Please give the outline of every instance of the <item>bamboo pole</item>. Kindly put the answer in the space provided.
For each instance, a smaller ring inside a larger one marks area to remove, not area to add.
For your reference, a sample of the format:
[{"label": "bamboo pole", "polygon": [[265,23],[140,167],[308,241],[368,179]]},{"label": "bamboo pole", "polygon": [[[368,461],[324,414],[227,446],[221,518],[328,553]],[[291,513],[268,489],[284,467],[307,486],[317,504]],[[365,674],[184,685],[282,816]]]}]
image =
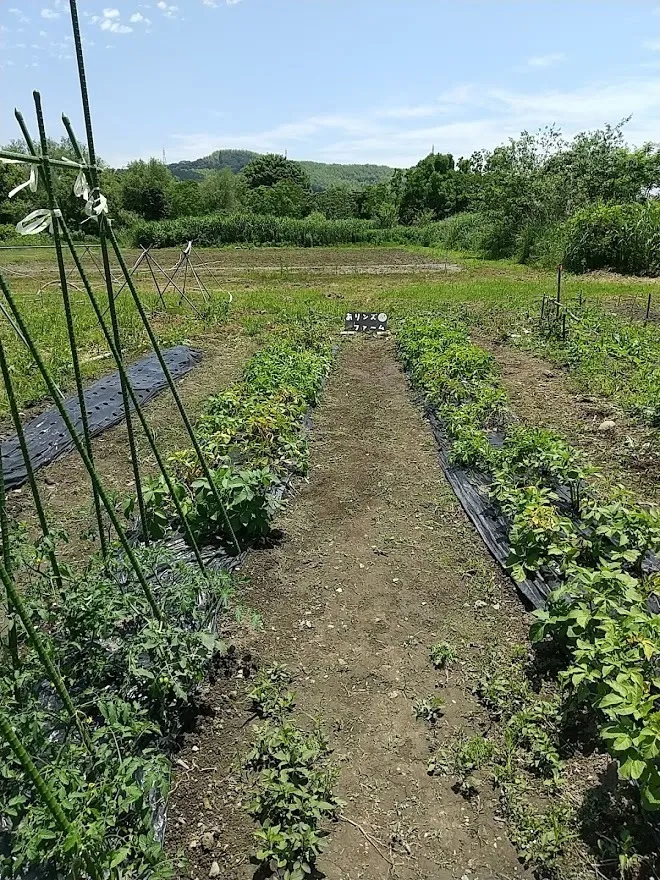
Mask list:
[{"label": "bamboo pole", "polygon": [[[146,511],[143,494],[141,477],[128,394],[123,381],[120,376],[120,386],[131,462],[136,491],[139,512],[145,543],[149,543]],[[103,269],[111,321],[113,337],[117,351],[121,353],[121,339],[115,303],[112,272],[110,264],[106,233],[106,218],[100,214],[98,227]],[[94,167],[89,168],[92,185],[92,190],[98,194],[98,174],[95,165],[96,160],[92,141],[88,146],[90,158]],[[63,116],[63,121],[81,164],[84,157],[73,136],[68,119]],[[72,0],[71,7],[73,16],[76,0]],[[77,11],[75,18],[77,28]],[[84,77],[84,67],[81,76]]]},{"label": "bamboo pole", "polygon": [[198,546],[165,464],[144,414],[142,406],[126,371],[120,352],[116,349],[112,335],[102,314],[101,309],[78,254],[66,223],[62,220],[62,229],[66,242],[91,304],[116,364],[148,443],[164,478],[183,528],[201,570],[205,571],[205,565]]},{"label": "bamboo pole", "polygon": [[35,629],[30,616],[19,593],[16,589],[12,578],[6,570],[4,564],[0,562],[0,577],[11,603],[25,630],[29,641],[36,652],[67,713],[75,725],[87,750],[91,753],[92,749],[88,732],[81,721],[80,714],[76,711],[63,679],[54,664],[40,636]]},{"label": "bamboo pole", "polygon": [[[29,484],[42,534],[46,539],[50,536],[50,531],[44,508],[29,454],[14,390],[13,383],[3,344],[0,339],[0,370],[5,386],[13,424],[15,429],[20,449],[25,463],[27,479]],[[57,586],[60,592],[63,588],[62,576],[54,550],[50,549],[47,553]],[[56,398],[56,387],[53,382],[54,396]],[[31,352],[30,345],[26,336],[26,342]]]},{"label": "bamboo pole", "polygon": [[[225,507],[220,496],[207,463],[159,346],[127,268],[112,227],[108,225],[106,230],[107,218],[102,213],[99,218],[99,236],[104,256],[104,266],[109,273],[109,263],[107,259],[106,231],[119,264],[148,335],[192,443],[204,474],[238,554],[241,549]],[[80,83],[81,97],[89,157],[89,167],[86,171],[93,189],[98,194],[99,183],[92,123],[77,5],[77,0],[69,0],[70,7],[75,51]],[[68,118],[63,115],[63,121],[78,157],[82,155]],[[114,305],[110,283],[109,290],[110,302]]]},{"label": "bamboo pole", "polygon": [[[10,528],[6,504],[6,494],[2,456],[0,447],[0,535],[2,546],[2,561],[10,577],[12,572],[12,565],[10,535]],[[15,610],[7,593],[6,599],[7,603],[6,613],[8,628],[7,634],[8,646],[14,670],[18,670],[20,663],[18,647],[18,639],[15,614]]]},{"label": "bamboo pole", "polygon": [[[237,554],[241,554],[241,549],[225,507],[213,478],[209,467],[169,369],[162,353],[161,349],[122,254],[113,230],[110,225],[106,231],[114,253],[123,273],[125,280],[151,344],[164,374],[171,393],[190,439],[203,472],[225,524]],[[70,122],[66,116],[62,118],[76,153],[81,156],[82,152],[75,136]],[[103,215],[98,219],[103,223]]]}]

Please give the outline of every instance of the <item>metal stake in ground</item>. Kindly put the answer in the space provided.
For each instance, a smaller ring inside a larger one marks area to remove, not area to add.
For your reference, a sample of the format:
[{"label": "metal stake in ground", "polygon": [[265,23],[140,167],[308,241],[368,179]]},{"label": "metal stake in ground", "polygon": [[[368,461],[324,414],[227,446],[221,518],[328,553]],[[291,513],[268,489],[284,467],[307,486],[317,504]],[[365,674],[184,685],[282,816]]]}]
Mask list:
[{"label": "metal stake in ground", "polygon": [[[136,306],[158,359],[194,448],[202,469],[235,547],[239,555],[241,550],[232,525],[193,429],[145,312],[122,256],[118,243],[111,226],[105,227],[106,219],[102,213],[99,217],[99,235],[104,255],[104,267],[109,273],[109,264],[105,242],[105,236],[107,232]],[[85,126],[90,163],[87,171],[94,190],[98,192],[98,173],[90,108],[77,6],[77,0],[69,0],[71,14],[74,44],[78,69]],[[77,155],[82,155],[72,130],[69,120],[63,117],[64,123]],[[112,303],[112,291],[110,283],[109,296]],[[118,343],[116,349],[121,350]]]},{"label": "metal stake in ground", "polygon": [[[0,451],[0,534],[2,545],[2,558],[4,566],[10,577],[12,573],[12,566],[9,519],[7,513],[5,484],[1,450]],[[6,614],[8,622],[8,645],[14,671],[19,669],[20,662],[15,614],[15,610],[7,593],[7,603]]]},{"label": "metal stake in ground", "polygon": [[[241,548],[209,467],[168,367],[132,279],[111,225],[106,230],[113,248],[114,253],[123,273],[127,285],[167,382],[171,393],[193,446],[198,460],[218,508],[221,512],[224,522],[237,553],[241,554]],[[82,152],[75,136],[70,122],[67,117],[63,116],[63,120],[76,155],[82,158]]]},{"label": "metal stake in ground", "polygon": [[[18,738],[4,712],[0,711],[0,732],[14,753],[21,766],[58,826],[67,839],[73,843],[73,849],[79,851],[82,847],[82,842],[77,834],[74,838],[74,830],[48,785],[40,774],[31,758]],[[96,860],[83,852],[82,857],[87,871],[92,880],[102,880],[102,876],[97,866]]]},{"label": "metal stake in ground", "polygon": [[[145,542],[149,543],[146,512],[143,495],[142,484],[128,396],[124,383],[120,375],[120,386],[130,455],[140,519]],[[117,351],[121,353],[121,340],[115,304],[113,282],[106,236],[106,218],[102,213],[98,218],[98,231],[102,254],[102,260],[114,341]],[[93,141],[88,147],[91,165],[86,166],[93,192],[98,193],[98,174],[95,164],[96,163]],[[74,30],[80,36],[77,20],[77,11],[74,0],[72,0],[71,5]],[[84,65],[81,73],[82,55],[80,53],[79,70],[84,95],[86,95],[86,82],[84,78]],[[84,164],[84,157],[76,142],[76,154],[80,162]],[[69,133],[70,123],[64,115],[63,121]],[[74,134],[70,132],[70,140]]]},{"label": "metal stake in ground", "polygon": [[557,277],[557,290],[556,313],[556,317],[559,318],[561,305],[561,295],[562,273],[563,267],[561,264],[558,266]]},{"label": "metal stake in ground", "polygon": [[80,733],[81,739],[88,752],[93,752],[88,732],[82,723],[80,714],[76,711],[63,679],[53,663],[49,652],[46,648],[40,635],[35,628],[20,595],[16,589],[12,578],[5,569],[4,564],[0,563],[0,580],[4,586],[12,606],[16,611],[26,632],[29,641],[36,652],[67,713]]},{"label": "metal stake in ground", "polygon": [[120,354],[117,350],[81,261],[77,252],[66,223],[62,220],[62,228],[66,242],[84,286],[100,326],[114,359],[120,374],[123,378],[136,414],[168,488],[173,503],[179,517],[186,536],[201,570],[205,572],[205,565],[187,518],[158,447],[144,415],[143,409],[127,374]]}]

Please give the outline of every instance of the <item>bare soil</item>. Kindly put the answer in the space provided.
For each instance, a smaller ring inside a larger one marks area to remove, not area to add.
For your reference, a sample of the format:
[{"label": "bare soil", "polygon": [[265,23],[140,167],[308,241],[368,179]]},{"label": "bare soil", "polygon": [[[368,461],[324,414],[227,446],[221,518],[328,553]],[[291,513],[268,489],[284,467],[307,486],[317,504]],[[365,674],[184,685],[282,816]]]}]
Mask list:
[{"label": "bare soil", "polygon": [[[445,260],[437,260],[423,253],[417,253],[395,247],[371,247],[367,246],[331,248],[327,247],[307,248],[234,246],[222,248],[206,248],[194,250],[192,260],[195,266],[202,263],[217,269],[235,268],[256,269],[304,268],[317,267],[332,272],[337,267],[353,267],[357,269],[385,266],[410,266],[422,269],[429,267],[444,269]],[[54,250],[46,249],[34,250],[19,249],[0,251],[0,269],[11,278],[17,279],[49,275],[55,278],[57,274]],[[153,254],[159,265],[168,271],[176,265],[181,253],[181,248],[154,249]],[[92,273],[98,269],[98,249],[91,248],[83,256],[85,267]],[[128,267],[134,265],[141,253],[141,249],[122,249]],[[142,267],[141,271],[144,277],[151,276],[148,268]]]},{"label": "bare soil", "polygon": [[[607,398],[585,393],[577,387],[565,370],[535,355],[507,345],[479,339],[476,342],[491,351],[500,367],[504,384],[508,392],[515,412],[524,422],[556,431],[585,453],[586,460],[600,470],[600,478],[610,490],[616,484],[623,485],[642,500],[660,500],[660,460],[651,450],[656,449],[656,432],[633,422],[620,407]],[[600,427],[606,422],[613,422],[614,426],[604,430]]]},{"label": "bare soil", "polygon": [[[90,481],[82,461],[75,451],[37,472],[37,482],[45,504],[49,521],[67,530],[70,541],[60,549],[63,556],[84,561],[98,547],[97,543],[84,535],[94,522]],[[194,421],[205,399],[210,395],[220,391],[239,376],[241,368],[253,347],[251,339],[243,335],[221,331],[221,334],[202,336],[192,346],[202,351],[202,360],[178,384],[188,414]],[[102,433],[92,441],[96,468],[106,489],[117,491],[122,498],[134,490],[134,483],[125,422]],[[166,389],[145,408],[145,417],[158,443],[159,451],[165,456],[178,448],[189,446],[189,440],[170,392]],[[30,490],[28,484],[8,493],[8,507],[13,518],[30,522],[35,520]],[[136,417],[133,417],[141,474],[151,474],[157,472],[157,464]]]},{"label": "bare soil", "polygon": [[[487,791],[470,803],[452,789],[451,780],[427,775],[430,751],[462,730],[475,734],[486,721],[470,690],[485,656],[492,647],[525,640],[525,614],[512,585],[487,554],[443,477],[431,431],[418,409],[389,340],[354,339],[344,344],[321,406],[313,417],[310,474],[278,522],[284,537],[276,548],[253,553],[245,567],[245,600],[263,614],[264,629],[242,644],[262,662],[285,661],[296,675],[295,722],[305,726],[319,719],[329,737],[340,774],[337,793],[346,804],[318,866],[329,880],[356,880],[515,877],[524,873],[508,840],[495,796]],[[246,790],[239,764],[250,742],[253,717],[241,674],[210,686],[206,695],[214,715],[202,720],[181,751],[170,805],[167,845],[173,854],[181,850],[189,861],[179,876],[205,879],[216,860],[225,880],[246,880],[256,875],[251,861],[253,824],[245,812]],[[446,699],[445,714],[434,732],[414,715],[414,700],[440,694]],[[428,647],[446,639],[458,650],[459,660],[447,674],[432,669]],[[205,850],[201,843],[205,831],[214,831],[215,843]]]}]

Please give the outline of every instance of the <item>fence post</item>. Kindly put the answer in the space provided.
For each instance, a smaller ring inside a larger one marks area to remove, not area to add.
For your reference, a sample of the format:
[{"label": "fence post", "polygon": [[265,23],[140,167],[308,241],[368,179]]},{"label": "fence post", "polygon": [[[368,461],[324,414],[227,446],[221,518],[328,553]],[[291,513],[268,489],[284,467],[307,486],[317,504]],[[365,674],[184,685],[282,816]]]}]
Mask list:
[{"label": "fence post", "polygon": [[557,276],[557,295],[556,312],[556,316],[558,319],[560,314],[561,294],[562,272],[562,266],[561,263],[558,267]]}]

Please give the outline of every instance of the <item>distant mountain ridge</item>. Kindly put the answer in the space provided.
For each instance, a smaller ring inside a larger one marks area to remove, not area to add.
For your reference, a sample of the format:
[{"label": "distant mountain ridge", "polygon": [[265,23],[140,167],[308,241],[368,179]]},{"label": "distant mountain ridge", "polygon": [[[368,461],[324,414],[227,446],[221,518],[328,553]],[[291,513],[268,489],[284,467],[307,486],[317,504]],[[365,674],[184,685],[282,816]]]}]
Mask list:
[{"label": "distant mountain ridge", "polygon": [[[313,190],[320,191],[334,185],[346,185],[355,189],[388,181],[396,169],[388,166],[369,164],[355,164],[325,163],[310,161],[298,161],[310,177]],[[182,180],[192,179],[200,180],[210,172],[228,168],[234,173],[238,173],[254,158],[261,154],[252,151],[231,149],[213,151],[210,155],[194,160],[185,160],[168,165],[174,176]]]}]

